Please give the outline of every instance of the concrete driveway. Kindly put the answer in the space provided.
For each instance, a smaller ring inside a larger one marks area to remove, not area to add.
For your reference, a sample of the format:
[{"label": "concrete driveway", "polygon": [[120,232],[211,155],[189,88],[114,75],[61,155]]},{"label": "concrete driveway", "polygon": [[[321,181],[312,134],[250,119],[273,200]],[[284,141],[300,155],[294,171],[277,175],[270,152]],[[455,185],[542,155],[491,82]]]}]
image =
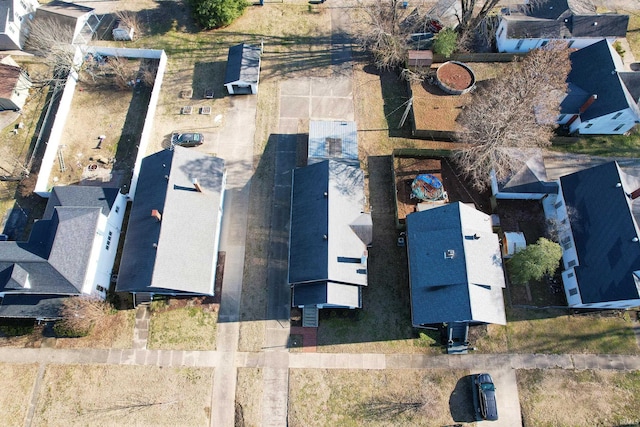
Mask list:
[{"label": "concrete driveway", "polygon": [[496,397],[498,408],[498,415],[499,419],[496,421],[478,421],[478,426],[505,427],[513,427],[522,425],[522,419],[520,409],[516,376],[516,371],[509,366],[498,367],[492,366],[489,370],[473,369],[471,373],[476,374],[487,372],[492,376],[496,389]]}]

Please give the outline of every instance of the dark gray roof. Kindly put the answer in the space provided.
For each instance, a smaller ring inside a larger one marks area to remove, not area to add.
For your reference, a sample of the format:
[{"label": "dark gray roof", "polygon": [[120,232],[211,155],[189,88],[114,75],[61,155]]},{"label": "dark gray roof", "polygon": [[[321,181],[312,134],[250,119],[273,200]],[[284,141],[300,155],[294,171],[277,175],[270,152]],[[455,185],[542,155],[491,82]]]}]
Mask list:
[{"label": "dark gray roof", "polygon": [[36,14],[43,12],[59,15],[67,17],[78,18],[94,11],[93,8],[64,1],[56,0],[49,3],[42,5],[36,10]]},{"label": "dark gray roof", "polygon": [[[220,210],[224,188],[224,160],[182,147],[175,147],[173,151],[165,150],[147,157],[143,160],[135,196],[129,219],[116,290],[130,292],[178,292],[213,295],[221,214]],[[150,215],[153,210],[158,210],[162,216],[160,223]],[[195,191],[193,182],[195,178],[204,192]]]},{"label": "dark gray roof", "polygon": [[[101,203],[89,198],[87,207],[82,207],[79,199],[72,194],[75,190],[80,194],[96,194],[98,191],[85,192],[85,187],[70,186],[61,192],[67,196],[49,201],[46,210],[52,217],[35,222],[27,242],[4,241],[0,242],[0,291],[10,293],[76,295],[81,293],[89,266],[89,260],[102,210]],[[64,200],[73,200],[74,206],[68,207],[64,205]]]},{"label": "dark gray roof", "polygon": [[543,19],[529,16],[519,15],[506,16],[502,18],[508,21],[507,36],[512,39],[523,39],[527,38],[536,39],[541,38],[558,39],[581,38],[600,38],[625,37],[629,19],[628,15],[606,14],[604,15],[572,15],[555,19]]},{"label": "dark gray roof", "polygon": [[8,294],[2,300],[0,304],[0,317],[5,318],[23,318],[49,320],[60,318],[60,311],[63,303],[66,298],[54,295],[18,295]]},{"label": "dark gray roof", "polygon": [[327,281],[363,286],[367,285],[366,246],[350,226],[361,217],[364,201],[364,178],[362,170],[357,167],[337,161],[329,160],[294,170],[289,257],[289,283],[294,284]]},{"label": "dark gray roof", "polygon": [[499,191],[505,193],[517,193],[556,194],[558,190],[558,186],[556,182],[548,182],[543,157],[539,150],[528,150],[521,153],[523,162],[522,167],[510,176],[505,182],[500,184]]},{"label": "dark gray roof", "polygon": [[42,219],[51,219],[55,206],[78,207],[100,207],[105,216],[109,214],[119,192],[119,188],[112,188],[89,186],[56,186],[52,190]]},{"label": "dark gray roof", "polygon": [[[567,207],[573,208],[573,214],[570,213],[570,220],[579,265],[574,268],[583,303],[593,303],[626,300],[639,298],[634,272],[640,270],[640,244],[631,240],[639,235],[630,207],[627,194],[637,189],[625,186],[628,181],[616,162],[610,162],[565,176],[560,178],[563,196]],[[616,187],[619,182],[623,187]]]},{"label": "dark gray roof", "polygon": [[[588,120],[625,109],[629,107],[629,100],[623,89],[623,85],[618,75],[612,55],[617,55],[612,49],[605,39],[570,54],[571,64],[571,70],[567,78],[567,82],[576,86],[588,94],[580,105],[584,104],[588,97],[593,94],[597,95],[597,99],[580,115],[582,121]],[[576,114],[575,110],[569,112],[567,104],[561,105],[561,113]],[[570,105],[574,106],[578,104],[577,100],[572,100]]]},{"label": "dark gray roof", "polygon": [[234,46],[229,49],[224,84],[234,83],[235,82],[258,83],[259,79],[261,48],[258,46],[254,46],[242,43]]},{"label": "dark gray roof", "polygon": [[640,72],[636,71],[634,72],[622,72],[618,73],[622,81],[636,104],[640,104]]},{"label": "dark gray roof", "polygon": [[489,216],[459,202],[408,215],[406,220],[412,315],[412,324],[416,326],[446,322],[465,321],[506,324],[502,290],[505,286],[498,237],[493,233]]},{"label": "dark gray roof", "polygon": [[318,283],[294,286],[292,293],[293,301],[293,306],[319,305],[319,304],[343,307],[353,307],[362,308],[361,293],[361,286],[343,284],[331,282],[320,282]]}]

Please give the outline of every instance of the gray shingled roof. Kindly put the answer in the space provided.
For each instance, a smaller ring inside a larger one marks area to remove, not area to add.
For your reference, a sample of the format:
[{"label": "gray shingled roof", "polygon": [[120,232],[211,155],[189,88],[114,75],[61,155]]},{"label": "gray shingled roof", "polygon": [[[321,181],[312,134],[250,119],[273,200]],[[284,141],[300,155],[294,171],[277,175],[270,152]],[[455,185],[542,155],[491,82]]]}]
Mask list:
[{"label": "gray shingled roof", "polygon": [[0,317],[7,318],[15,318],[42,319],[47,320],[60,318],[60,312],[63,303],[66,298],[54,295],[38,295],[8,294],[2,300],[0,304]]},{"label": "gray shingled roof", "polygon": [[329,305],[345,307],[362,307],[361,294],[361,287],[330,282],[320,282],[301,286],[294,286],[292,293],[293,302],[293,306],[300,306],[325,304]]},{"label": "gray shingled roof", "polygon": [[44,219],[51,219],[55,206],[76,207],[100,207],[104,215],[108,215],[114,203],[119,192],[119,188],[112,188],[89,186],[59,186],[53,188],[43,216]]},{"label": "gray shingled roof", "polygon": [[[362,170],[355,166],[332,160],[328,160],[295,170],[293,183],[289,256],[289,283],[297,287],[312,284],[318,288],[317,282],[324,282],[325,289],[332,288],[327,283],[332,282],[355,286],[367,286],[367,273],[366,246],[351,226],[360,221],[364,202],[364,176]],[[353,301],[354,289],[347,292],[340,292],[334,287],[336,298],[341,297],[345,303],[336,305],[353,306],[345,302]],[[327,304],[321,297],[315,304]],[[295,288],[294,293],[301,291]]]},{"label": "gray shingled roof", "polygon": [[258,83],[259,79],[261,47],[243,43],[234,46],[229,49],[224,84],[237,82]]},{"label": "gray shingled roof", "polygon": [[[116,290],[128,292],[149,292],[162,293],[171,292],[213,295],[221,215],[220,208],[224,191],[224,160],[182,147],[175,147],[173,151],[164,150],[143,159],[135,197],[129,219]],[[197,192],[192,184],[194,177],[205,191]],[[155,209],[162,214],[160,223],[150,213]]]},{"label": "gray shingled roof", "polygon": [[38,304],[17,306],[8,309],[8,304],[21,304],[17,294],[34,296],[51,295],[80,295],[89,266],[88,264],[104,203],[110,204],[102,198],[88,198],[85,207],[81,206],[80,199],[73,194],[76,190],[81,195],[112,194],[113,199],[117,194],[117,188],[113,192],[94,187],[90,190],[79,186],[70,186],[57,193],[67,195],[61,199],[72,200],[74,206],[66,207],[64,201],[55,197],[49,200],[45,211],[50,213],[50,219],[39,220],[34,224],[28,242],[0,241],[0,291],[15,296],[10,299],[4,298],[0,316],[4,316],[8,313],[20,313],[20,317],[41,317],[42,306]]},{"label": "gray shingled roof", "polygon": [[491,221],[489,216],[459,202],[408,215],[406,222],[410,280],[412,315],[412,324],[416,326],[458,321],[466,321],[505,324],[506,320],[502,290],[505,286],[498,237],[492,231]]},{"label": "gray shingled roof", "polygon": [[[592,303],[638,299],[639,295],[634,272],[640,271],[640,244],[631,240],[640,235],[631,211],[627,195],[638,189],[629,187],[627,183],[635,181],[628,179],[615,162],[610,162],[565,176],[560,178],[562,191],[566,205],[573,208],[574,213],[571,218],[571,227],[579,265],[574,269],[583,303]],[[619,182],[623,187],[616,187]]]}]

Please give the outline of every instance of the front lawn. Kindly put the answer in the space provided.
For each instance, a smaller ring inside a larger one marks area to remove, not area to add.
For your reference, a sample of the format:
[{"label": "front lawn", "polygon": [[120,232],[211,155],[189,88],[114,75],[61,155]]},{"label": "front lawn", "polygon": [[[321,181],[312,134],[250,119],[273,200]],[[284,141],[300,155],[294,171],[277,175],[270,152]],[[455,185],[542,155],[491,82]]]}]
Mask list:
[{"label": "front lawn", "polygon": [[2,424],[7,427],[24,425],[33,386],[38,370],[38,365],[0,364],[0,389],[4,391],[0,396],[0,408],[2,408]]},{"label": "front lawn", "polygon": [[587,370],[583,371],[555,370],[518,370],[516,374],[523,421],[524,426],[637,426],[640,419],[638,412],[640,405],[640,372],[616,372]]},{"label": "front lawn", "polygon": [[216,306],[212,304],[201,304],[182,306],[177,306],[173,303],[166,304],[162,301],[155,301],[152,305],[149,331],[148,348],[152,349],[175,350],[215,350],[218,312]]},{"label": "front lawn", "polygon": [[577,315],[570,315],[569,310],[555,309],[507,309],[507,326],[489,325],[486,334],[473,343],[482,353],[534,353],[567,354],[578,353],[601,354],[640,354],[633,332],[629,314],[617,315],[608,312]]}]

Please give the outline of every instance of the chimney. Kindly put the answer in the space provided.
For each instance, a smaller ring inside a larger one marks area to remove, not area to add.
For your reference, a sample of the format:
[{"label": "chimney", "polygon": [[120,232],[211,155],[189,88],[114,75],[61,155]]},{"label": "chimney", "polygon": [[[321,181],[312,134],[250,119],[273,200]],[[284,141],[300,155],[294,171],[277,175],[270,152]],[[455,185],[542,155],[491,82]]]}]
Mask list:
[{"label": "chimney", "polygon": [[155,217],[159,223],[160,222],[162,217],[160,212],[158,210],[154,209],[151,211],[151,215],[154,219]]},{"label": "chimney", "polygon": [[597,94],[592,94],[579,109],[579,112],[580,114],[586,111],[597,99]]},{"label": "chimney", "polygon": [[631,193],[631,199],[634,200],[639,197],[640,197],[640,188],[638,189],[637,189]]},{"label": "chimney", "polygon": [[198,178],[193,178],[192,182],[197,192],[203,192],[202,188],[197,179]]}]

